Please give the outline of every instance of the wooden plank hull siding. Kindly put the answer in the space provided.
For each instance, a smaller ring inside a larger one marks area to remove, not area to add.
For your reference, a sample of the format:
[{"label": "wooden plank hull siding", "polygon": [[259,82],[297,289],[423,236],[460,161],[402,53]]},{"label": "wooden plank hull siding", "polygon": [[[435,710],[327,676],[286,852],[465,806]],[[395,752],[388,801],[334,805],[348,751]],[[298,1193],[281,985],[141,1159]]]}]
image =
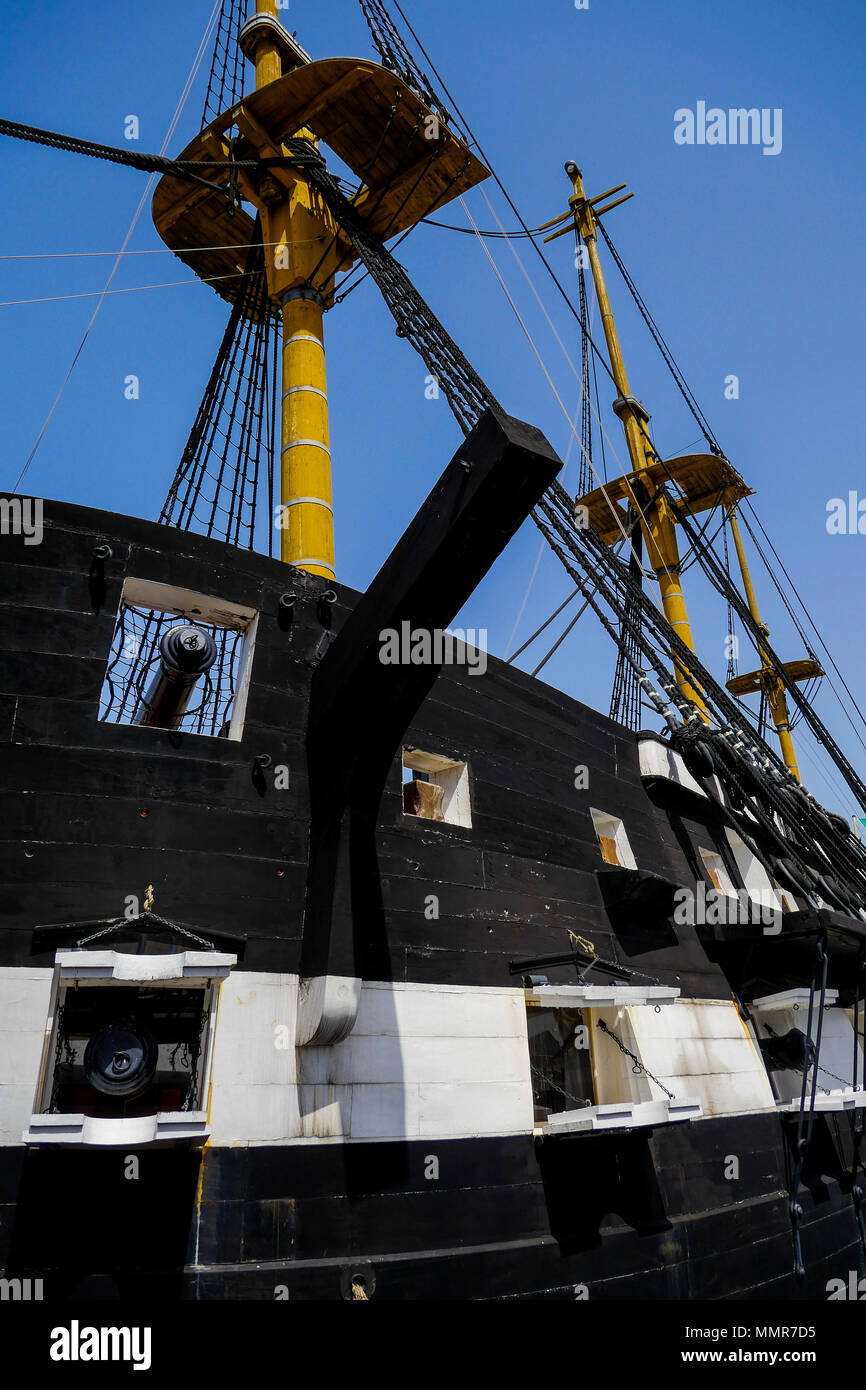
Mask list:
[{"label": "wooden plank hull siding", "polygon": [[[113,916],[152,882],[159,913],[189,926],[244,936],[243,969],[298,972],[309,852],[309,798],[305,740],[310,687],[324,635],[318,600],[331,585],[259,555],[135,519],[49,501],[40,546],[6,535],[0,548],[0,835],[2,839],[0,965],[52,965],[53,951],[33,952],[33,925]],[[638,866],[687,883],[691,871],[664,814],[643,793],[634,739],[610,720],[491,657],[483,677],[456,666],[444,669],[403,741],[469,764],[472,828],[404,816],[399,750],[380,807],[375,845],[386,932],[357,945],[360,978],[498,986],[509,985],[508,960],[566,948],[566,928],[590,934],[600,954],[616,957],[695,997],[729,998],[723,974],[707,957],[689,925],[621,944],[607,918],[596,873],[603,863],[589,810],[591,803],[624,820]],[[222,598],[260,613],[243,732],[238,742],[96,721],[98,702],[123,583],[129,577]],[[88,574],[96,545],[109,544],[100,612],[93,611]],[[288,789],[254,775],[260,753],[290,770]],[[336,585],[332,629],[338,633],[358,595]],[[289,588],[299,596],[289,629],[279,622],[279,599]],[[577,766],[590,770],[587,790],[574,789]],[[429,895],[438,897],[438,921],[424,916]],[[352,889],[337,883],[337,902]]]},{"label": "wooden plank hull siding", "polygon": [[[404,816],[400,748],[396,750],[367,852],[368,932],[348,863],[333,887],[333,914],[353,917],[354,975],[363,982],[357,1029],[335,1047],[294,1047],[309,878],[311,804],[307,737],[311,689],[331,631],[339,634],[359,595],[264,557],[148,522],[47,501],[40,545],[3,535],[0,555],[0,1272],[44,1278],[47,1297],[217,1298],[344,1297],[353,1273],[366,1270],[385,1299],[568,1297],[583,1283],[593,1298],[825,1297],[826,1280],[861,1266],[842,1125],[820,1116],[801,1195],[806,1283],[794,1283],[786,1180],[791,1165],[784,1120],[771,1108],[625,1132],[535,1138],[524,998],[508,962],[568,950],[568,929],[590,938],[599,954],[733,1015],[730,986],[692,926],[675,924],[660,896],[629,912],[615,911],[619,869],[604,864],[590,808],[622,821],[638,869],[672,888],[696,882],[696,846],[717,846],[710,828],[645,793],[635,737],[602,715],[491,657],[483,677],[454,666],[438,674],[402,742],[468,767],[471,826]],[[125,1181],[121,1151],[23,1145],[37,1091],[56,950],[34,927],[116,917],[151,884],[157,913],[198,933],[229,937],[239,962],[223,984],[214,1046],[209,1141],[203,1150],[139,1147],[140,1181]],[[258,614],[243,730],[237,741],[97,722],[98,704],[123,584],[129,578],[218,598]],[[98,584],[91,577],[95,546],[111,547]],[[740,1178],[725,1178],[727,1157],[740,1158]],[[279,602],[287,590],[296,596],[291,622]],[[566,967],[552,967],[551,983],[574,981]],[[273,778],[281,765],[290,769],[287,788]],[[688,1027],[670,1034],[687,1051]]]},{"label": "wooden plank hull siding", "polygon": [[[662,1127],[645,1134],[572,1136],[537,1146],[528,1135],[457,1141],[209,1148],[201,1155],[175,1150],[140,1152],[140,1180],[126,1181],[121,1153],[0,1149],[0,1265],[9,1277],[39,1277],[48,1301],[87,1296],[141,1301],[249,1299],[340,1299],[357,1273],[375,1284],[374,1297],[388,1300],[542,1298],[574,1300],[580,1284],[590,1299],[827,1299],[827,1280],[864,1270],[837,1131],[823,1116],[817,1120],[820,1163],[808,1174],[802,1196],[805,1281],[794,1278],[785,1179],[785,1154],[778,1118],[771,1114]],[[724,1179],[726,1156],[735,1151],[743,1157],[737,1184]],[[438,1158],[438,1178],[429,1181],[431,1156]]]}]

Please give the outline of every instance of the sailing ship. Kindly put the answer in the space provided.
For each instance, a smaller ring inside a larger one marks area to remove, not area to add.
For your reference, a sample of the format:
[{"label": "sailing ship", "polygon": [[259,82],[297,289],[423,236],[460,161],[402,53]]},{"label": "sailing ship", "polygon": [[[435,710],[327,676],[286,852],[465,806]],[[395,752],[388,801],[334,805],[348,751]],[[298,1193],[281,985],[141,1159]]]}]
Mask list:
[{"label": "sailing ship", "polygon": [[[224,0],[201,132],[176,159],[123,151],[3,119],[0,133],[42,146],[158,173],[152,219],[163,242],[230,305],[228,324],[183,456],[157,522],[46,500],[39,545],[25,531],[38,499],[3,497],[2,751],[7,800],[0,968],[0,1268],[5,1298],[38,1284],[46,1300],[825,1298],[828,1281],[862,1269],[866,852],[844,818],[826,811],[801,783],[791,729],[795,716],[824,743],[861,807],[866,788],[819,718],[810,691],[823,671],[814,651],[785,662],[771,644],[748,568],[749,487],[719,445],[659,334],[657,339],[706,439],[706,452],[662,459],[627,375],[604,274],[608,252],[637,294],[604,223],[624,186],[588,197],[579,167],[569,161],[567,208],[528,239],[575,237],[584,391],[578,495],[558,481],[562,463],[543,435],[498,402],[394,258],[394,241],[490,176],[490,165],[453,100],[412,54],[421,42],[378,0],[362,4],[381,59],[312,59],[267,0],[244,20],[236,0]],[[340,583],[335,560],[323,320],[358,274],[369,274],[463,430],[452,459],[364,594]],[[612,710],[602,714],[448,632],[474,589],[530,516],[615,646]],[[684,543],[754,644],[756,669],[718,681],[696,655],[681,578]],[[605,481],[592,464],[589,365],[611,383],[631,467]],[[733,538],[742,582],[735,582],[707,535],[711,522]],[[599,305],[605,346],[594,340],[587,312],[587,275]],[[255,550],[256,506],[267,503],[268,554]]]}]

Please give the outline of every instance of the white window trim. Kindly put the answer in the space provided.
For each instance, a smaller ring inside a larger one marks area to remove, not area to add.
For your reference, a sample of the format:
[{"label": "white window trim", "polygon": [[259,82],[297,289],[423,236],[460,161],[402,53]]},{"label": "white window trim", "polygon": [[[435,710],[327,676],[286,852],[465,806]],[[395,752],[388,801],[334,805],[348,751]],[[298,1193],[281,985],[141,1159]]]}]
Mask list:
[{"label": "white window trim", "polygon": [[670,1005],[680,997],[681,989],[670,987],[638,985],[626,985],[617,983],[609,985],[539,985],[526,988],[525,993],[527,1003],[553,1009],[562,1008],[593,1007],[602,1008],[638,1005]]},{"label": "white window trim", "polygon": [[689,1098],[664,1099],[641,1102],[627,1101],[585,1107],[581,1109],[556,1113],[535,1128],[537,1133],[550,1135],[563,1133],[620,1129],[651,1126],[698,1119],[703,1117],[702,1105],[697,1099]]},{"label": "white window trim", "polygon": [[[751,1001],[748,1006],[751,1011],[764,1012],[798,1009],[808,1012],[810,992],[809,988],[797,988],[766,996],[762,996]],[[825,1007],[831,1007],[837,1003],[839,994],[837,990],[828,987],[825,994]],[[816,994],[816,1007],[818,1002],[818,998]]]},{"label": "white window trim", "polygon": [[[640,1101],[631,1099],[594,1105],[553,1113],[533,1127],[537,1135],[552,1135],[579,1132],[644,1127],[702,1118],[702,1105],[696,1098],[669,1098]],[[552,1009],[586,1007],[602,1008],[645,1005],[656,1006],[674,1004],[682,992],[677,988],[657,986],[628,986],[616,985],[534,986],[524,990],[527,1005]]]},{"label": "white window trim", "polygon": [[472,818],[469,785],[469,765],[465,762],[430,753],[420,749],[404,746],[402,750],[402,767],[413,772],[423,772],[429,774],[443,790],[442,809],[444,821],[440,823],[457,825],[466,828],[472,828]]},{"label": "white window trim", "polygon": [[[242,739],[259,616],[257,610],[216,596],[178,588],[164,583],[129,577],[124,581],[118,612],[123,605],[141,609],[151,609],[173,616],[241,633],[244,639],[238,661],[235,695],[227,737],[228,741],[238,742]],[[189,736],[211,738],[215,735],[185,731]]]},{"label": "white window trim", "polygon": [[724,896],[734,899],[738,899],[738,893],[722,856],[717,850],[711,850],[699,847],[698,852],[705,871],[712,884],[712,873],[718,875],[721,886],[720,890]]},{"label": "white window trim", "polygon": [[[42,1105],[51,1077],[55,1023],[66,992],[71,988],[111,988],[136,983],[169,988],[183,980],[188,988],[209,991],[207,1024],[201,1052],[200,1092],[205,1097],[209,1089],[215,1042],[220,984],[238,961],[234,954],[198,950],[150,955],[132,955],[114,951],[59,950],[55,955],[55,968],[34,1107]],[[105,1147],[183,1140],[192,1143],[203,1143],[209,1135],[207,1111],[171,1111],[136,1117],[106,1117],[49,1113],[34,1108],[29,1127],[22,1136],[23,1144],[66,1144]]]},{"label": "white window trim", "polygon": [[[811,1082],[807,1086],[805,1110],[832,1112],[857,1110],[866,1107],[866,1091],[854,1091],[850,1088],[839,1088],[827,1094],[819,1090],[815,1094],[814,1107],[811,1106]],[[783,1113],[797,1113],[800,1109],[800,1100],[794,1100],[787,1102],[778,1102],[777,1109]]]},{"label": "white window trim", "polygon": [[780,914],[784,911],[784,905],[779,891],[775,886],[766,866],[752,852],[737,833],[726,826],[725,834],[744,884],[750,898],[755,905],[762,908],[772,908]]},{"label": "white window trim", "polygon": [[256,616],[256,609],[217,597],[157,582],[129,576],[124,582],[120,603],[136,607],[157,609],[174,615],[234,630],[244,630]]},{"label": "white window trim", "polygon": [[[815,1093],[814,1108],[811,1103],[812,1076],[807,1080],[805,1109],[826,1112],[852,1111],[866,1107],[866,1090],[854,1091],[850,1085],[831,1087],[829,1094],[818,1086]],[[798,1010],[803,1013],[803,1031],[806,1031],[810,992],[806,987],[787,991],[755,1000],[748,1006],[756,1013]],[[799,1113],[801,1100],[797,1095],[794,1099],[777,1101],[777,1108],[780,1113]],[[837,1005],[839,994],[837,990],[827,988],[825,995],[825,1009],[830,1009]],[[852,1039],[855,1035],[851,1010],[841,1010],[852,1027]],[[816,1017],[818,1001],[817,996],[813,1018],[813,1025]]]},{"label": "white window trim", "polygon": [[114,951],[61,950],[56,953],[55,960],[61,982],[76,981],[81,983],[96,982],[103,984],[110,981],[126,984],[131,982],[174,985],[179,980],[204,984],[226,978],[237,961],[237,955],[199,950],[161,954],[135,955]]},{"label": "white window trim", "polygon": [[597,838],[604,837],[614,841],[620,867],[636,870],[638,866],[627,835],[622,819],[590,806],[590,813]]},{"label": "white window trim", "polygon": [[[689,772],[681,755],[673,750],[660,736],[656,735],[650,738],[642,738],[638,746],[640,774],[643,779],[661,779],[669,781],[707,800],[707,792]],[[715,795],[722,805],[729,805],[727,796],[717,774],[713,774],[709,780],[714,789]]]},{"label": "white window trim", "polygon": [[56,1114],[36,1113],[31,1116],[30,1127],[22,1135],[25,1145],[80,1145],[96,1147],[129,1147],[158,1142],[182,1140],[202,1144],[210,1136],[206,1111],[176,1111],[160,1113],[148,1116],[115,1118],[87,1116],[80,1114]]}]

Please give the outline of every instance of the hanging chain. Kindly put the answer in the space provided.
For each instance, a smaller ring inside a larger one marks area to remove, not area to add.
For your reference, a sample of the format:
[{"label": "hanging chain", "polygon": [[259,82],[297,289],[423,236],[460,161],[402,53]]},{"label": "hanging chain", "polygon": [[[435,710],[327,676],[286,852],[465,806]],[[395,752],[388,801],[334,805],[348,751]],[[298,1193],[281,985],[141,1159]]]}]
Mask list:
[{"label": "hanging chain", "polygon": [[676,1095],[668,1090],[644,1065],[637,1056],[626,1047],[612,1030],[608,1028],[604,1020],[598,1020],[598,1026],[634,1064],[632,1070],[635,1075],[645,1075],[660,1088],[669,1099],[674,1100]]},{"label": "hanging chain", "polygon": [[579,1107],[583,1108],[591,1106],[594,1103],[589,1099],[577,1097],[561,1086],[539,1068],[530,1063],[530,1070],[537,1078],[543,1082],[545,1086],[560,1094],[567,1099],[572,1101]]},{"label": "hanging chain", "polygon": [[197,1033],[187,1049],[187,1057],[190,1070],[187,1089],[182,1108],[187,1111],[195,1108],[195,1104],[198,1098],[198,1072],[203,1043],[204,1032],[209,1018],[209,1011],[203,1007]]},{"label": "hanging chain", "polygon": [[[851,1083],[845,1078],[840,1076],[819,1064],[818,1071],[840,1082],[847,1089],[851,1087]],[[827,1088],[822,1087],[826,1094],[832,1094]],[[853,1090],[860,1090],[859,1086],[855,1086]],[[810,1066],[807,1070],[811,1070]]]},{"label": "hanging chain", "polygon": [[[216,949],[212,942],[196,934],[188,928],[148,911],[146,925],[153,925],[188,938],[209,951]],[[78,940],[75,944],[76,950],[96,940],[116,932],[125,927],[129,928],[144,921],[145,913],[130,918],[122,917],[113,919],[104,927],[98,931]]]},{"label": "hanging chain", "polygon": [[75,1064],[75,1051],[66,1033],[65,1024],[66,1005],[61,1005],[57,1011],[57,1018],[55,1048],[54,1073],[48,1108],[48,1113],[56,1113],[60,1088],[64,1081],[66,1075]]}]

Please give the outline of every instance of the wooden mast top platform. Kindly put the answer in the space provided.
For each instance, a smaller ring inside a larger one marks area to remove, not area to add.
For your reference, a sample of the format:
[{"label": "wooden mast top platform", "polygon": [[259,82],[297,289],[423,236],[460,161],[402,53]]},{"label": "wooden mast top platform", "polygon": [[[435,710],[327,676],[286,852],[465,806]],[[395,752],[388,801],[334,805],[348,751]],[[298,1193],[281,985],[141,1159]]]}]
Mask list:
[{"label": "wooden mast top platform", "polygon": [[[662,462],[649,463],[645,469],[615,478],[577,500],[577,505],[587,508],[589,523],[609,545],[620,539],[628,522],[627,507],[617,505],[624,500],[634,502],[634,486],[643,479],[653,491],[673,482],[679,493],[672,498],[684,513],[691,515],[720,506],[729,507],[753,492],[728,460],[714,454],[690,454]],[[617,523],[614,513],[620,518],[621,526]]]},{"label": "wooden mast top platform", "polygon": [[[726,683],[726,688],[737,697],[759,692],[765,687],[765,671],[758,671],[730,678]],[[818,662],[810,658],[805,658],[782,663],[789,678],[800,683],[822,676],[825,672]]]},{"label": "wooden mast top platform", "polygon": [[[208,161],[244,160],[283,154],[282,141],[306,130],[329,146],[364,184],[353,201],[358,213],[383,241],[399,233],[490,176],[488,170],[404,81],[376,63],[352,58],[333,58],[303,63],[219,115],[177,158],[202,164],[202,176],[221,188],[212,191],[165,174],[156,187],[152,210],[154,223],[162,240],[200,278],[212,281],[215,291],[231,303],[239,294],[246,246],[254,239],[254,219],[241,207],[230,214],[227,193],[232,170],[208,167]],[[270,168],[253,177],[292,186],[299,176],[292,168]],[[248,180],[252,171],[239,170],[238,186],[242,196],[260,203],[259,191]],[[238,132],[232,153],[228,137],[233,128]],[[348,248],[344,268],[354,260]]]}]

